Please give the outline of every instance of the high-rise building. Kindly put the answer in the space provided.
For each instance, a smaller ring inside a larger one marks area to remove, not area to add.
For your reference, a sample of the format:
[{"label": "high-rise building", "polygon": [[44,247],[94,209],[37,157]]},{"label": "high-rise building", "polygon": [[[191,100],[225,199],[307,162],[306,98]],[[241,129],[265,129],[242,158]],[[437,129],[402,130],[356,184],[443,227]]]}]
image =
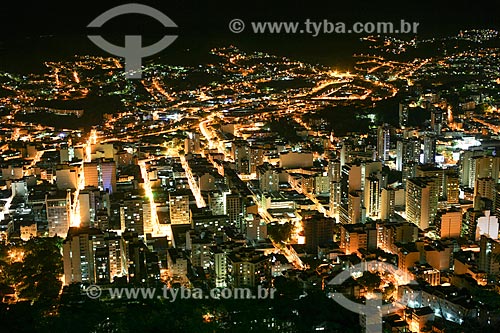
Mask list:
[{"label": "high-rise building", "polygon": [[329,177],[325,175],[319,174],[318,174],[313,178],[314,180],[314,193],[317,195],[328,195],[330,190],[330,184]]},{"label": "high-rise building", "polygon": [[28,198],[28,188],[26,180],[16,180],[11,182],[11,188],[13,196],[22,197]]},{"label": "high-rise building", "polygon": [[100,230],[92,228],[75,228],[73,227],[69,229],[67,237],[63,244],[63,254],[64,270],[65,284],[67,285],[74,282],[80,282],[94,284],[98,282],[97,275],[95,256],[97,248],[105,247],[104,236]]},{"label": "high-rise building", "polygon": [[375,220],[380,218],[380,182],[379,178],[374,175],[369,176],[371,177],[366,178],[364,192],[365,196],[364,200],[364,204],[366,208],[366,216],[370,218]]},{"label": "high-rise building", "polygon": [[469,188],[473,188],[475,183],[475,160],[472,158],[483,154],[483,151],[471,150],[466,150],[461,153],[460,158],[460,178],[461,182],[460,185]]},{"label": "high-rise building", "polygon": [[249,151],[250,154],[249,159],[249,173],[252,174],[256,174],[258,166],[262,165],[264,157],[265,150],[261,147],[250,146]]},{"label": "high-rise building", "polygon": [[426,262],[434,268],[440,271],[446,271],[450,269],[453,263],[452,256],[452,246],[446,246],[442,243],[438,242],[433,242],[433,243],[425,245],[422,252],[424,256]]},{"label": "high-rise building", "polygon": [[49,237],[59,236],[60,237],[65,238],[68,232],[70,226],[71,212],[71,191],[66,191],[68,192],[63,192],[52,195],[47,194],[45,199],[46,203],[46,207],[48,226],[48,231]]},{"label": "high-rise building", "polygon": [[339,217],[341,201],[341,183],[338,181],[332,181],[330,184],[330,193],[329,206],[330,216],[334,217],[335,218],[339,221]]},{"label": "high-rise building", "polygon": [[377,132],[377,151],[378,159],[383,161],[387,161],[389,159],[390,141],[390,128],[388,124],[382,124],[384,125],[378,127]]},{"label": "high-rise building", "polygon": [[229,282],[228,273],[230,262],[228,256],[231,252],[242,246],[230,242],[220,244],[211,248],[211,255],[212,259],[210,271],[211,271],[213,276],[212,281],[216,288],[223,288],[227,287]]},{"label": "high-rise building", "polygon": [[244,227],[244,221],[246,208],[245,207],[245,201],[243,197],[238,192],[234,191],[234,193],[228,194],[225,197],[225,215],[227,215],[231,224],[235,225],[238,230],[243,231]]},{"label": "high-rise building", "polygon": [[369,224],[340,224],[340,242],[339,246],[346,254],[350,254],[355,253],[360,249],[364,249],[364,250],[377,248],[377,229],[375,223]]},{"label": "high-rise building", "polygon": [[439,197],[441,198],[445,196],[445,176],[446,170],[435,166],[430,164],[422,165],[417,166],[416,171],[416,177],[426,177],[435,178],[435,184],[437,187],[437,192]]},{"label": "high-rise building", "polygon": [[245,220],[245,235],[247,239],[254,241],[259,241],[263,240],[267,238],[267,223],[257,215],[252,214],[248,214]]},{"label": "high-rise building", "polygon": [[96,248],[94,253],[95,269],[95,280],[97,284],[107,284],[111,282],[109,256],[109,252],[108,248],[104,245],[104,246]]},{"label": "high-rise building", "polygon": [[360,191],[353,191],[348,194],[347,214],[348,220],[349,221],[346,223],[353,224],[361,223],[365,219],[362,219],[362,211]]},{"label": "high-rise building", "polygon": [[341,165],[340,160],[331,160],[328,165],[328,178],[329,176],[331,182],[339,182],[341,178],[342,169]]},{"label": "high-rise building", "polygon": [[349,154],[351,150],[352,146],[348,141],[344,141],[342,144],[340,152],[340,166],[342,167],[346,164],[351,162]]},{"label": "high-rise building", "polygon": [[189,194],[186,192],[182,192],[178,192],[170,193],[169,196],[169,204],[170,218],[171,224],[191,224],[191,212],[189,206]]},{"label": "high-rise building", "polygon": [[212,170],[210,170],[210,171],[198,174],[196,177],[197,181],[198,188],[202,191],[211,191],[216,190],[216,181],[218,174]]},{"label": "high-rise building", "polygon": [[111,160],[115,158],[114,154],[115,152],[114,145],[111,143],[107,143],[95,144],[95,141],[91,146],[91,160],[98,159],[111,159]]},{"label": "high-rise building", "polygon": [[101,192],[96,188],[88,187],[80,191],[79,196],[79,204],[80,226],[85,227],[89,227],[95,225],[97,211],[104,210],[108,207],[109,196],[107,193]]},{"label": "high-rise building", "polygon": [[2,179],[5,180],[9,180],[22,179],[24,175],[23,172],[23,167],[20,165],[6,165],[8,166],[1,168],[2,174]]},{"label": "high-rise building", "polygon": [[253,288],[260,284],[262,280],[269,278],[271,273],[270,264],[270,258],[262,254],[263,253],[250,247],[246,247],[232,252],[228,256],[228,269],[230,284],[233,288],[237,288],[244,287]]},{"label": "high-rise building", "polygon": [[487,156],[488,152],[481,150],[467,150],[462,153],[460,159],[460,167],[461,185],[466,187],[473,188],[477,179],[480,178],[492,178],[495,184],[498,183],[500,167],[500,156]]},{"label": "high-rise building", "polygon": [[395,254],[398,250],[398,245],[403,244],[411,243],[416,241],[418,237],[418,227],[414,224],[406,221],[402,222],[388,222],[386,221],[377,223],[377,246],[385,251]]},{"label": "high-rise building", "polygon": [[436,137],[434,133],[428,133],[424,135],[424,145],[423,158],[422,163],[425,164],[435,164],[436,152]]},{"label": "high-rise building", "polygon": [[[139,236],[143,237],[145,234],[145,224],[151,229],[151,213],[150,209],[149,202],[147,203],[141,198],[137,198],[135,199],[131,198],[123,201],[120,205],[120,216],[121,230],[127,230],[132,232],[136,232]],[[150,232],[152,230],[147,230]]]},{"label": "high-rise building", "polygon": [[480,248],[478,268],[488,274],[488,276],[496,276],[500,271],[500,261],[497,259],[500,255],[500,243],[498,240],[492,239],[484,235],[480,236]]},{"label": "high-rise building", "polygon": [[445,187],[444,194],[446,195],[447,203],[450,205],[455,205],[459,203],[459,191],[460,193],[459,185],[460,185],[458,173],[454,171],[447,171],[445,174]]},{"label": "high-rise building", "polygon": [[417,177],[413,178],[410,178],[407,183],[406,198],[406,210],[407,220],[417,225],[420,229],[424,230],[428,228],[431,223],[433,222],[437,212],[438,194],[435,178],[425,177]]},{"label": "high-rise building", "polygon": [[125,246],[126,254],[128,278],[129,282],[146,282],[148,279],[148,270],[147,268],[148,258],[147,254],[150,252],[144,242],[139,239],[139,236],[136,232],[128,231],[122,234]]},{"label": "high-rise building", "polygon": [[404,166],[410,163],[418,163],[420,159],[420,141],[416,138],[412,138],[408,139],[404,139],[397,141],[396,150],[396,171],[402,171]]},{"label": "high-rise building", "polygon": [[486,198],[492,200],[494,199],[494,190],[495,184],[492,178],[488,177],[489,178],[477,178],[475,183],[474,192],[474,207],[478,209],[479,200],[482,198]]},{"label": "high-rise building", "polygon": [[357,163],[355,164],[347,164],[342,167],[341,181],[342,201],[343,203],[347,203],[349,193],[353,191],[361,191],[363,186],[362,169],[361,163]]},{"label": "high-rise building", "polygon": [[214,264],[213,262],[214,279],[213,277],[215,288],[223,288],[227,287],[227,270],[228,266],[227,257],[227,253],[216,248],[213,252],[213,258]]},{"label": "high-rise building", "polygon": [[416,169],[418,164],[413,162],[411,162],[407,164],[402,166],[402,184],[404,189],[406,189],[407,182],[409,178],[417,177],[416,176]]},{"label": "high-rise building", "polygon": [[443,111],[439,108],[433,108],[431,111],[431,127],[432,131],[438,134],[440,133],[442,128],[443,122]]},{"label": "high-rise building", "polygon": [[153,233],[154,219],[155,213],[157,212],[153,211],[157,208],[153,207],[149,201],[150,200],[144,200],[142,205],[143,207],[143,229],[144,235]]},{"label": "high-rise building", "polygon": [[257,178],[258,176],[260,190],[264,192],[279,192],[279,174],[278,170],[267,163],[265,163],[257,167]]},{"label": "high-rise building", "polygon": [[472,178],[470,187],[474,187],[475,183],[477,179],[482,179],[489,178],[493,179],[494,184],[498,183],[499,179],[500,165],[500,157],[496,156],[481,156],[477,157],[473,157],[473,162],[472,171],[471,169],[468,176]]},{"label": "high-rise building", "polygon": [[98,162],[87,162],[83,164],[85,187],[92,187],[99,188],[99,175],[98,166],[99,166]]},{"label": "high-rise building", "polygon": [[206,229],[212,232],[221,232],[226,227],[231,226],[229,219],[227,215],[208,215],[202,214],[200,215],[196,215],[192,217],[192,228],[196,230]]},{"label": "high-rise building", "polygon": [[300,152],[286,151],[281,153],[279,157],[280,159],[280,166],[284,168],[305,168],[313,166],[313,153],[309,152]]},{"label": "high-rise building", "polygon": [[235,162],[236,166],[236,171],[241,174],[249,174],[249,162],[250,154],[249,147],[247,142],[242,140],[238,141],[234,141],[231,146],[231,154]]},{"label": "high-rise building", "polygon": [[464,221],[463,219],[462,230],[461,234],[464,238],[471,239],[475,239],[476,235],[476,231],[477,223],[479,217],[483,216],[483,211],[479,211],[474,209],[475,208],[469,208],[466,212]]},{"label": "high-rise building", "polygon": [[216,243],[213,237],[207,235],[211,234],[202,232],[200,233],[191,230],[191,231],[186,232],[186,250],[190,251],[189,255],[190,255],[191,264],[195,267],[201,267],[207,271],[210,267],[211,260],[210,259],[210,248],[216,244]]},{"label": "high-rise building", "polygon": [[118,166],[125,166],[134,164],[134,159],[135,161],[134,155],[130,153],[131,152],[124,150],[120,150],[122,151],[118,151],[115,155],[116,162]]},{"label": "high-rise building", "polygon": [[307,248],[311,251],[316,251],[319,245],[327,244],[333,241],[333,237],[335,220],[330,218],[324,217],[324,215],[320,214],[316,211],[303,211],[303,218],[302,222],[305,238],[305,243]]},{"label": "high-rise building", "polygon": [[100,159],[92,162],[84,163],[84,170],[85,186],[89,186],[98,188],[103,191],[107,191],[111,195],[116,189],[116,165],[114,161],[110,160]]},{"label": "high-rise building", "polygon": [[458,209],[452,209],[438,214],[439,218],[437,226],[438,233],[441,238],[459,238],[461,234],[462,226],[462,212]]},{"label": "high-rise building", "polygon": [[400,128],[404,128],[408,125],[409,111],[409,104],[405,102],[406,103],[399,103],[399,126]]},{"label": "high-rise building", "polygon": [[330,160],[328,167],[328,175],[330,183],[330,188],[329,211],[331,216],[335,218],[339,221],[340,203],[341,205],[342,194],[341,185],[342,187],[341,178],[342,169],[341,165],[340,160]]},{"label": "high-rise building", "polygon": [[224,215],[225,211],[225,193],[224,193],[219,190],[215,190],[217,191],[210,191],[208,194],[208,205],[213,215]]},{"label": "high-rise building", "polygon": [[90,191],[81,191],[78,197],[79,204],[80,224],[81,227],[90,227],[94,220],[95,216],[95,207],[92,207],[93,199],[93,193]]},{"label": "high-rise building", "polygon": [[389,188],[384,188],[381,190],[380,203],[380,219],[384,221],[394,217],[395,213],[395,199],[396,193],[395,189]]},{"label": "high-rise building", "polygon": [[185,149],[185,154],[200,154],[201,152],[200,138],[200,134],[196,132],[188,132],[185,141],[185,146],[184,151]]},{"label": "high-rise building", "polygon": [[496,217],[500,218],[500,184],[496,184],[494,189],[493,196],[493,215],[498,216]]},{"label": "high-rise building", "polygon": [[122,277],[128,275],[128,270],[126,254],[125,243],[122,237],[119,236],[115,233],[109,233],[104,239],[106,245],[108,250],[109,259],[108,260],[109,266],[110,282],[112,282],[115,277]]},{"label": "high-rise building", "polygon": [[380,180],[380,184],[382,188],[383,187],[387,184],[384,184],[385,180],[383,179],[385,178],[383,173],[382,172],[383,165],[382,162],[378,161],[363,161],[361,164],[361,176],[362,180],[361,185],[361,189],[363,192],[366,187],[367,178],[371,176],[375,176]]},{"label": "high-rise building", "polygon": [[116,165],[114,161],[110,160],[102,160],[100,163],[100,188],[104,191],[106,191],[111,194],[115,192],[116,188]]},{"label": "high-rise building", "polygon": [[75,166],[63,165],[59,165],[56,170],[56,185],[59,190],[68,190],[66,189],[75,190],[78,186],[78,168]]},{"label": "high-rise building", "polygon": [[476,235],[476,241],[478,241],[482,235],[484,235],[494,240],[499,240],[499,222],[497,216],[491,215],[489,210],[484,211],[484,216],[477,218]]}]

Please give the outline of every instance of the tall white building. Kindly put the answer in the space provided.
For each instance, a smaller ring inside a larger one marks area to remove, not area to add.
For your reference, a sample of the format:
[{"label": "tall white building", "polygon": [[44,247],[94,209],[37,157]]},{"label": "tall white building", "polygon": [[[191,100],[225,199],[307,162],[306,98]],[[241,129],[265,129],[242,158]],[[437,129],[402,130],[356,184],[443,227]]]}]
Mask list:
[{"label": "tall white building", "polygon": [[380,218],[380,180],[375,176],[373,175],[365,179],[365,187],[364,192],[365,196],[364,200],[364,204],[366,208],[366,215],[371,218],[375,220]]},{"label": "tall white building", "polygon": [[499,225],[498,218],[495,216],[490,214],[491,211],[487,210],[484,212],[485,216],[479,217],[477,221],[476,234],[476,241],[479,241],[481,236],[484,235],[494,240],[499,240]]},{"label": "tall white building", "polygon": [[384,124],[384,125],[378,127],[377,136],[377,151],[378,159],[384,161],[388,160],[389,158],[390,142],[390,128],[388,124]]}]

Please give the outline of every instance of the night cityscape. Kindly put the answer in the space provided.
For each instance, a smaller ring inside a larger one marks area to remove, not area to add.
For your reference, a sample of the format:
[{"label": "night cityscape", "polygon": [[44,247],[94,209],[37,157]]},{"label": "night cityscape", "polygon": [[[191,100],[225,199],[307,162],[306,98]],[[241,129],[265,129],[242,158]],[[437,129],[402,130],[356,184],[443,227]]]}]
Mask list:
[{"label": "night cityscape", "polygon": [[39,3],[25,9],[21,3],[12,3],[0,14],[0,332],[130,332],[404,332],[498,332],[500,317],[500,23],[493,4],[486,1],[406,4],[390,0],[385,2],[319,3],[197,3],[193,1],[81,4],[81,10],[68,4]]}]

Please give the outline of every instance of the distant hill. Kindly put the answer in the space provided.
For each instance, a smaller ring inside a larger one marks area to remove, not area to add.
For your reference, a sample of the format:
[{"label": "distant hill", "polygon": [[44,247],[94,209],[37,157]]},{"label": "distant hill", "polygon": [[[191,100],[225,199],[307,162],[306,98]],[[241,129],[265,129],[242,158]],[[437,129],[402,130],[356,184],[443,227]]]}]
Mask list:
[{"label": "distant hill", "polygon": [[101,123],[105,113],[111,114],[116,112],[123,108],[123,104],[120,96],[90,96],[82,99],[70,100],[41,100],[36,102],[34,106],[41,107],[45,107],[59,109],[83,109],[84,113],[82,117],[78,118],[75,116],[61,116],[41,111],[34,113],[22,114],[20,113],[16,114],[16,119],[27,122],[60,128],[75,129],[84,128],[88,128],[94,125]]}]

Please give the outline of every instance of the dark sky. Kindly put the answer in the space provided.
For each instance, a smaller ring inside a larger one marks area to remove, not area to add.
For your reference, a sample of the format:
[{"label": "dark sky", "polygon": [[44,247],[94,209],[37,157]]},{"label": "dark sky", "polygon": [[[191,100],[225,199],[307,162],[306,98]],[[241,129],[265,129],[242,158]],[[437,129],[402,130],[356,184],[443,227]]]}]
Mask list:
[{"label": "dark sky", "polygon": [[[165,0],[163,1],[135,1],[144,4],[148,4],[162,11],[179,25],[180,31],[189,34],[219,34],[227,32],[227,22],[235,17],[245,19],[288,20],[302,20],[306,18],[324,18],[335,21],[376,20],[404,19],[421,21],[424,32],[431,32],[440,27],[464,25],[464,26],[481,25],[489,26],[498,25],[500,16],[496,6],[497,0],[460,0],[448,1],[430,0],[411,1],[405,0],[373,1],[349,0],[343,1],[331,0],[325,1],[309,0],[303,1],[293,0],[283,1],[279,0],[229,1],[199,0]],[[68,1],[60,2],[48,0],[41,0],[32,2],[16,1],[3,1],[0,10],[1,34],[5,37],[14,34],[38,34],[85,33],[85,27],[94,18],[104,11],[117,5],[130,2],[126,1],[105,0],[95,4],[85,1]],[[129,20],[119,28],[136,29],[155,28],[154,23],[147,20],[131,25]],[[120,25],[115,22],[112,28],[116,28]]]},{"label": "dark sky", "polygon": [[[306,36],[274,35],[270,36],[254,35],[246,31],[240,34],[233,34],[228,31],[228,22],[235,17],[247,22],[260,20],[271,21],[303,21],[308,18],[315,20],[344,21],[349,24],[358,21],[390,21],[397,22],[401,19],[420,22],[419,34],[424,36],[454,33],[461,29],[480,27],[499,28],[500,16],[496,6],[497,0],[458,0],[450,1],[428,0],[414,1],[402,0],[374,1],[348,0],[344,1],[288,0],[219,1],[209,0],[166,0],[162,1],[135,1],[157,8],[173,20],[179,26],[174,30],[166,30],[154,19],[139,15],[124,15],[111,20],[97,33],[106,36],[118,36],[123,39],[124,34],[138,34],[151,38],[152,42],[158,40],[157,36],[171,32],[179,36],[170,50],[204,48],[228,44],[247,45],[253,49],[261,48],[272,51],[279,48],[279,53],[293,56],[297,52],[318,54],[318,62],[322,57],[330,57],[332,53],[342,53],[344,47],[338,40],[357,40],[359,36],[322,36],[318,38]],[[108,9],[129,1],[103,0],[97,3],[85,1],[63,1],[41,0],[29,3],[13,0],[0,4],[0,64],[36,55],[44,59],[59,52],[63,54],[88,53],[100,53],[85,36],[89,34],[88,23]],[[41,35],[54,35],[64,37],[58,40],[39,39]]]}]

